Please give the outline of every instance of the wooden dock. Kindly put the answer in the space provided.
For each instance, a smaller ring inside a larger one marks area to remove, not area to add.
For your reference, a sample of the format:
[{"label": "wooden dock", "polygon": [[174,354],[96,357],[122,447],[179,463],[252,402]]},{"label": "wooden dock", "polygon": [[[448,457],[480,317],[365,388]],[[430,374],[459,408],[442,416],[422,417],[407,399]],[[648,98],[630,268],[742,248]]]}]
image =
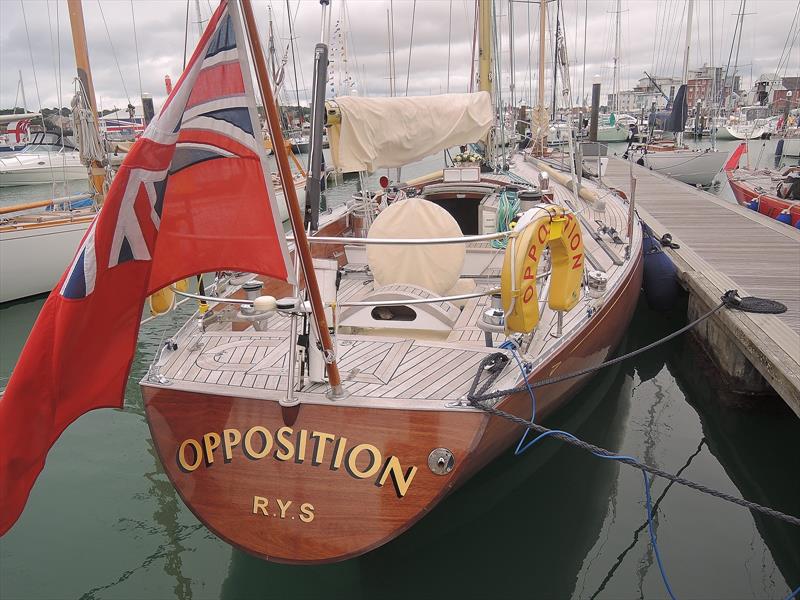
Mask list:
[{"label": "wooden dock", "polygon": [[[755,212],[634,164],[632,171],[636,181],[635,203],[641,217],[659,237],[668,232],[681,248],[666,250],[678,269],[682,284],[690,293],[690,317],[718,304],[720,296],[728,289],[738,289],[741,296],[755,296],[778,300],[789,308],[782,315],[763,315],[731,310],[722,310],[698,332],[708,344],[716,360],[729,375],[746,379],[747,371],[754,368],[800,417],[800,231]],[[610,159],[603,183],[631,196],[631,164],[616,157]]]}]

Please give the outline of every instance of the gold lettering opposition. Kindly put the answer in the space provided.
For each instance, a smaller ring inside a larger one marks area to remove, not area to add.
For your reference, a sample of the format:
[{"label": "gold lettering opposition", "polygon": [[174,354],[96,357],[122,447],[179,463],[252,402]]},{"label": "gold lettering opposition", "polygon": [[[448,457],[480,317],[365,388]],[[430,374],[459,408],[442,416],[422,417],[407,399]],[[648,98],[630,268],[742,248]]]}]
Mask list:
[{"label": "gold lettering opposition", "polygon": [[[315,467],[321,467],[325,463],[331,471],[343,470],[356,480],[375,478],[375,486],[382,487],[391,480],[398,496],[402,498],[406,495],[418,470],[416,466],[404,468],[397,456],[391,455],[385,458],[379,448],[372,444],[364,443],[349,446],[347,437],[319,431],[296,430],[288,426],[279,427],[274,433],[260,424],[245,430],[231,428],[223,429],[221,433],[208,432],[196,439],[192,438],[185,439],[180,445],[177,454],[178,467],[185,472],[194,472],[204,463],[207,468],[211,468],[221,453],[222,464],[235,460],[238,452],[251,461],[269,457],[282,462],[294,461],[299,464],[309,463]],[[314,506],[304,502],[299,508],[299,518],[305,522],[311,522],[314,517]],[[267,514],[268,502],[266,498],[254,496],[253,513]],[[284,515],[291,501],[284,507],[279,499],[279,511]]]}]

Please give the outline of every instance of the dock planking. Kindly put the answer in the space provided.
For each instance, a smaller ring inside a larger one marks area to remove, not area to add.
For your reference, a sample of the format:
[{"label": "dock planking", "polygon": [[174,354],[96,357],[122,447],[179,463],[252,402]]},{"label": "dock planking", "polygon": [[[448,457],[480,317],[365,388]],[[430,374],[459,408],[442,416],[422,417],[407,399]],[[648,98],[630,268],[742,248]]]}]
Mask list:
[{"label": "dock planking", "polygon": [[743,296],[750,295],[778,300],[788,307],[782,315],[764,315],[734,311],[723,311],[714,317],[751,363],[800,417],[800,231],[743,207],[619,158],[611,158],[602,182],[631,196],[631,171],[636,181],[636,206],[641,217],[659,237],[668,232],[680,248],[666,250],[677,266],[683,285],[710,307],[715,305],[724,291],[734,288]]}]

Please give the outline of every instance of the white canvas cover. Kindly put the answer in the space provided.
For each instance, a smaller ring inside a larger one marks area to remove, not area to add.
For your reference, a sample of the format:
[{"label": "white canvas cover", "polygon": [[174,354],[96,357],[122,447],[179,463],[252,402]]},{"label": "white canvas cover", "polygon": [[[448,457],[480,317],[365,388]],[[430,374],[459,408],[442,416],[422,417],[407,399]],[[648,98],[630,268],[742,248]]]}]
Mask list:
[{"label": "white canvas cover", "polygon": [[348,96],[335,99],[341,111],[341,123],[328,128],[333,164],[344,172],[365,171],[373,172],[379,168],[400,167],[454,146],[478,141],[488,132],[493,120],[493,110],[489,92],[467,94],[450,94],[418,97],[370,98]]},{"label": "white canvas cover", "polygon": [[[466,254],[466,245],[461,243],[433,245],[367,245],[368,261],[376,286],[395,284],[407,284],[419,286],[440,295],[445,294],[458,282]],[[369,230],[368,238],[401,238],[405,239],[461,237],[462,233],[458,223],[446,210],[431,202],[415,197],[395,202],[378,215]]]}]

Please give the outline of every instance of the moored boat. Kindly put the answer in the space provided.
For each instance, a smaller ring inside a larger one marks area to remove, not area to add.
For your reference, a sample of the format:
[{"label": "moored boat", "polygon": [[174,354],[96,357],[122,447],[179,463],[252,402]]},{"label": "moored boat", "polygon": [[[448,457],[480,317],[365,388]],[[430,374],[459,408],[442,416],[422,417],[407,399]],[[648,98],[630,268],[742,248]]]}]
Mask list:
[{"label": "moored boat", "polygon": [[[185,503],[212,532],[233,545],[267,560],[303,564],[333,562],[362,554],[400,535],[522,435],[519,426],[493,418],[469,399],[489,360],[495,381],[483,392],[499,392],[487,405],[518,414],[530,414],[533,394],[517,391],[527,383],[600,364],[615,349],[627,327],[640,293],[642,228],[624,199],[586,183],[580,197],[530,154],[514,154],[508,173],[482,173],[479,166],[450,167],[414,182],[393,184],[390,193],[367,194],[321,217],[319,231],[309,239],[326,315],[336,342],[330,352],[322,346],[314,324],[320,316],[298,288],[268,277],[256,277],[214,297],[194,296],[212,309],[195,315],[162,348],[141,384],[148,421],[163,466]],[[494,112],[487,91],[472,94],[395,98],[341,97],[326,109],[334,163],[346,172],[398,167],[449,147],[478,141],[490,133]],[[569,400],[589,378],[585,375],[536,389],[535,419],[546,418]],[[512,233],[500,207],[510,203],[523,213]],[[596,220],[606,223],[608,235],[581,235]],[[221,291],[232,274],[217,273]],[[301,241],[294,240],[289,251],[301,255]],[[333,379],[334,362],[341,387]],[[380,139],[367,134],[380,128]]]},{"label": "moored boat", "polygon": [[78,152],[72,148],[49,145],[29,144],[21,151],[5,157],[0,158],[0,187],[7,187],[46,184],[53,181],[76,180],[86,178],[87,174],[86,166],[82,163]]},{"label": "moored boat", "polygon": [[46,205],[51,210],[35,212],[30,211],[13,213],[7,206],[0,209],[0,303],[7,302],[50,291],[68,264],[71,256],[94,218],[96,210],[93,205],[75,209],[71,205],[71,201],[91,198],[84,194],[76,197],[36,203],[40,209]]},{"label": "moored boat", "polygon": [[[292,238],[284,241],[264,155],[238,3],[222,0],[177,87],[119,169],[104,206],[37,321],[4,395],[3,408],[36,427],[36,449],[22,448],[20,429],[1,438],[0,481],[9,498],[0,515],[0,532],[13,524],[54,440],[79,413],[123,401],[108,394],[124,389],[140,321],[142,300],[191,275],[214,272],[215,296],[174,290],[201,303],[190,320],[164,342],[141,384],[148,424],[166,472],[186,504],[212,532],[233,545],[264,559],[299,564],[331,562],[366,553],[406,530],[523,435],[520,425],[490,416],[493,407],[541,421],[568,402],[621,341],[638,300],[642,276],[642,229],[631,203],[588,181],[578,190],[572,179],[521,153],[502,159],[508,170],[455,165],[418,180],[395,183],[321,215],[318,228],[300,214],[285,147],[274,148],[292,222]],[[498,150],[492,147],[496,111],[488,87],[491,3],[480,2],[482,37],[488,39],[481,56],[480,93],[373,99],[348,96],[313,111],[308,199],[313,213],[323,115],[327,118],[335,166],[347,172],[397,168],[448,148],[479,142],[491,167]],[[282,134],[250,2],[243,1],[244,15],[272,138]],[[213,118],[223,94],[230,121]],[[314,98],[323,99],[324,78],[318,78]],[[97,357],[90,366],[71,347]],[[210,79],[217,78],[216,95],[208,95]],[[104,336],[85,335],[102,328]]]},{"label": "moored boat", "polygon": [[692,149],[669,142],[670,143],[652,143],[631,149],[635,160],[639,160],[641,165],[690,185],[707,186],[711,184],[722,169],[729,154],[715,149]]},{"label": "moored boat", "polygon": [[781,172],[773,169],[761,169],[755,170],[739,167],[740,158],[747,150],[746,144],[741,144],[733,153],[725,166],[726,175],[733,194],[739,204],[792,226],[800,227],[800,167],[791,167]]}]

